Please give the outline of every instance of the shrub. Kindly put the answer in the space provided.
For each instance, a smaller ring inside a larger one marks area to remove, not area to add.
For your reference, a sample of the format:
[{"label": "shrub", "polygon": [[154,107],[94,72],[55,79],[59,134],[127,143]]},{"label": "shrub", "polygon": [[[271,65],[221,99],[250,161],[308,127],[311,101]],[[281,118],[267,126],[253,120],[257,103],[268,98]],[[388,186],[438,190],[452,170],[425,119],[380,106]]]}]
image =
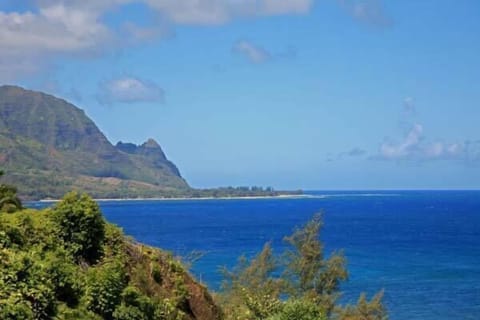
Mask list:
[{"label": "shrub", "polygon": [[113,318],[116,320],[144,320],[154,319],[155,305],[150,298],[142,294],[137,288],[131,286],[127,286],[124,290],[122,294],[122,303],[118,306],[113,314]]},{"label": "shrub", "polygon": [[102,217],[98,204],[85,194],[80,195],[75,192],[70,192],[53,208],[52,215],[53,222],[55,223],[57,235],[63,242],[66,248],[70,250],[76,259],[82,259],[90,263],[94,263],[101,256],[102,250],[102,245],[105,235],[105,223]]},{"label": "shrub", "polygon": [[126,284],[126,276],[121,264],[117,261],[110,261],[89,270],[87,277],[87,282],[85,296],[85,302],[87,309],[96,313],[107,319],[112,319],[112,315],[117,305],[119,305],[121,301],[121,294]]},{"label": "shrub", "polygon": [[3,249],[0,253],[0,313],[1,319],[34,319],[38,320],[49,319],[56,313],[56,304],[54,291],[54,287],[48,274],[43,266],[43,262],[30,253],[16,253],[7,249]]},{"label": "shrub", "polygon": [[269,318],[268,320],[326,320],[326,318],[318,305],[310,301],[301,299],[303,300],[291,300],[287,301],[283,307],[281,312]]}]

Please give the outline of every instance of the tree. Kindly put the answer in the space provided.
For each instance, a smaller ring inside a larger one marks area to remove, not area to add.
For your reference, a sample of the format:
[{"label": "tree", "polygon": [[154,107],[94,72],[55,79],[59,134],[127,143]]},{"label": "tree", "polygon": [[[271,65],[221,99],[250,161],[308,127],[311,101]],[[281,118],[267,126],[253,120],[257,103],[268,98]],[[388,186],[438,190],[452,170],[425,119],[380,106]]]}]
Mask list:
[{"label": "tree", "polygon": [[233,271],[224,271],[225,279],[220,297],[220,301],[224,307],[226,319],[234,319],[303,320],[324,320],[328,319],[351,320],[386,320],[386,313],[382,303],[382,295],[378,294],[369,303],[362,294],[356,306],[348,306],[344,308],[336,305],[340,290],[339,286],[342,281],[346,280],[348,275],[345,266],[345,259],[342,253],[333,253],[330,257],[325,258],[322,244],[319,239],[322,222],[321,215],[317,214],[302,227],[295,229],[292,235],[284,238],[285,242],[290,246],[283,255],[283,259],[277,260],[273,254],[271,246],[267,243],[261,253],[249,261],[244,257],[240,259],[239,264]]},{"label": "tree", "polygon": [[273,255],[270,243],[266,243],[260,253],[250,261],[244,256],[240,257],[238,265],[233,271],[222,270],[225,279],[222,284],[222,288],[224,292],[224,305],[228,314],[236,314],[237,318],[241,315],[245,316],[245,319],[264,319],[280,310],[281,304],[280,297],[282,285],[281,280],[273,277],[273,274],[279,266]]},{"label": "tree", "polygon": [[[0,212],[6,212],[11,213],[22,209],[23,207],[21,201],[17,195],[17,189],[12,186],[4,184],[0,184]],[[4,176],[4,171],[0,170],[0,177]]]},{"label": "tree", "polygon": [[57,236],[62,240],[66,248],[69,249],[77,260],[83,260],[89,263],[94,263],[102,255],[102,245],[105,235],[105,223],[98,205],[95,201],[85,194],[81,195],[75,192],[69,192],[52,210],[52,220],[56,227]]},{"label": "tree", "polygon": [[388,319],[387,313],[383,305],[382,301],[383,295],[383,290],[374,296],[369,302],[364,293],[361,294],[355,306],[347,306],[344,308],[339,308],[337,311],[337,320],[384,320]]},{"label": "tree", "polygon": [[345,259],[342,253],[335,253],[327,259],[324,259],[323,246],[319,239],[320,232],[322,225],[321,214],[317,214],[302,228],[297,228],[292,235],[284,238],[285,242],[292,247],[285,254],[286,264],[284,274],[287,285],[287,292],[291,295],[297,298],[306,298],[315,302],[320,305],[327,314],[331,312],[338,297],[339,286],[340,282],[346,280],[348,275],[345,265]]}]

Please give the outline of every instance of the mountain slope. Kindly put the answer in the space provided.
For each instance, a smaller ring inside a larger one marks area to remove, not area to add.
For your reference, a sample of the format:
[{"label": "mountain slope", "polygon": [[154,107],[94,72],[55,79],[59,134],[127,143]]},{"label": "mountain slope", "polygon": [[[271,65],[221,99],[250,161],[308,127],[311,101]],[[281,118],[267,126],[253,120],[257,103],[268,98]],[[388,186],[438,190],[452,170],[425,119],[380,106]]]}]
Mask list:
[{"label": "mountain slope", "polygon": [[0,166],[7,172],[6,181],[16,184],[24,197],[31,198],[59,197],[71,188],[89,192],[96,197],[118,198],[123,197],[155,197],[190,188],[174,164],[168,160],[158,143],[151,139],[139,146],[129,143],[119,143],[113,146],[90,118],[88,118],[82,110],[63,100],[43,93],[26,90],[15,86],[1,86],[0,91]]}]

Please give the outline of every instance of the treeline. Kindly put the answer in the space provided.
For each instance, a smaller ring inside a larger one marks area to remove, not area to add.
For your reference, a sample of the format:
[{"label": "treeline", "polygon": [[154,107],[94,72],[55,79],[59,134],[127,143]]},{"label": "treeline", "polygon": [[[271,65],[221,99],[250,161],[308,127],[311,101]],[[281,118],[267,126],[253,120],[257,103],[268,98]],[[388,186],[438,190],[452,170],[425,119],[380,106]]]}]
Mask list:
[{"label": "treeline", "polygon": [[76,177],[78,178],[58,176],[53,173],[48,174],[33,170],[30,174],[11,174],[3,178],[8,182],[22,185],[21,193],[23,198],[30,200],[38,200],[56,198],[60,198],[66,191],[73,190],[80,190],[87,193],[94,198],[101,199],[125,199],[148,198],[218,198],[241,197],[261,197],[287,195],[298,195],[303,194],[302,190],[282,191],[270,187],[254,186],[226,187],[199,189],[187,187],[183,188],[163,188],[159,186],[149,185],[128,180],[121,181],[117,183],[113,184],[109,178],[98,178],[91,180],[85,177]]},{"label": "treeline", "polygon": [[240,197],[253,197],[291,195],[299,195],[303,194],[303,190],[285,191],[278,191],[270,187],[253,186],[249,187],[245,186],[235,187],[230,186],[228,187],[224,187],[205,189],[194,189],[186,190],[182,192],[184,197],[195,198],[217,198]]}]

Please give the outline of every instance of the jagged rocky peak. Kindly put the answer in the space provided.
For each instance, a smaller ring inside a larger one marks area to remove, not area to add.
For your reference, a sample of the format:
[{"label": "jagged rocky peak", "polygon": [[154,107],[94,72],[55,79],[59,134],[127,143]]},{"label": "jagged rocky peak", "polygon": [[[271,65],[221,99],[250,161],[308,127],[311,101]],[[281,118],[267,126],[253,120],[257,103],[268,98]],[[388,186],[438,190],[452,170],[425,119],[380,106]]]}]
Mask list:
[{"label": "jagged rocky peak", "polygon": [[149,138],[146,142],[144,142],[141,146],[145,148],[160,149],[162,149],[161,148],[157,141],[156,142],[153,138]]},{"label": "jagged rocky peak", "polygon": [[130,154],[135,154],[138,146],[136,144],[127,142],[125,143],[121,141],[119,141],[115,146],[117,149],[123,152]]},{"label": "jagged rocky peak", "polygon": [[133,143],[125,143],[120,141],[116,144],[116,148],[121,151],[130,154],[136,154],[154,157],[158,159],[166,160],[166,157],[161,147],[156,140],[150,137],[147,141],[140,145],[137,145]]},{"label": "jagged rocky peak", "polygon": [[150,138],[148,140],[141,145],[138,149],[138,153],[146,156],[154,158],[157,160],[166,160],[166,157],[163,151],[160,146],[154,139]]}]

